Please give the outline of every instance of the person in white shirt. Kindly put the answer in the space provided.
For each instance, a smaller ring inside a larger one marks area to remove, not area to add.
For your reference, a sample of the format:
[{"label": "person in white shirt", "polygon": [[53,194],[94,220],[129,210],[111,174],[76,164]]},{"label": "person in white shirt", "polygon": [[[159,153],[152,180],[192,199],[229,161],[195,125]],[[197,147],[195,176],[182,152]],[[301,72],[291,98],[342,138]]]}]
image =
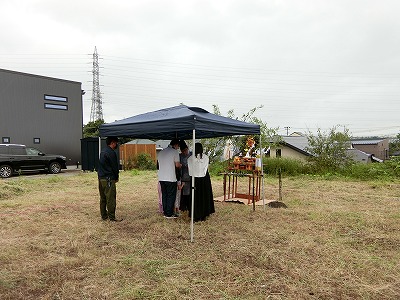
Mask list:
[{"label": "person in white shirt", "polygon": [[178,150],[179,146],[179,139],[172,139],[170,143],[167,148],[163,149],[158,155],[158,179],[160,183],[161,189],[163,209],[164,217],[169,218],[177,218],[174,214],[174,205],[176,197],[177,187],[177,181],[175,168],[179,168],[181,167]]},{"label": "person in white shirt", "polygon": [[[193,219],[195,222],[199,221],[203,221],[210,215],[215,212],[214,201],[212,187],[210,178],[208,170],[209,159],[207,155],[203,153],[203,147],[201,143],[195,143],[195,155],[190,156],[188,159],[188,163],[189,175],[195,177],[194,201],[194,205],[193,210],[194,210]],[[191,212],[192,208],[189,205],[189,216],[192,216]]]}]

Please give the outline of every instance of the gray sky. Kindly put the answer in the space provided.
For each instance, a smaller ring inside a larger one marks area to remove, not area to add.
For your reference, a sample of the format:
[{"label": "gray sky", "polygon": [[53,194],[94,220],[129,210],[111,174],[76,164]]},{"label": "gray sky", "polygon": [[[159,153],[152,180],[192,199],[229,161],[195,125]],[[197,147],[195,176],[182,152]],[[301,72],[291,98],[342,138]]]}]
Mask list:
[{"label": "gray sky", "polygon": [[399,107],[400,80],[400,1],[396,0],[267,0],[263,1],[247,0],[125,0],[113,1],[97,0],[65,1],[43,0],[0,0],[0,68],[82,82],[82,87],[86,92],[84,99],[84,124],[90,119],[92,79],[92,55],[96,45],[100,60],[100,81],[103,98],[103,113],[106,122],[181,104],[201,107],[211,112],[213,103],[218,105],[223,115],[231,108],[238,117],[259,105],[265,105],[255,114],[271,127],[280,127],[279,134],[295,131],[304,132],[329,129],[337,125],[345,125],[354,136],[393,135],[400,133]]}]

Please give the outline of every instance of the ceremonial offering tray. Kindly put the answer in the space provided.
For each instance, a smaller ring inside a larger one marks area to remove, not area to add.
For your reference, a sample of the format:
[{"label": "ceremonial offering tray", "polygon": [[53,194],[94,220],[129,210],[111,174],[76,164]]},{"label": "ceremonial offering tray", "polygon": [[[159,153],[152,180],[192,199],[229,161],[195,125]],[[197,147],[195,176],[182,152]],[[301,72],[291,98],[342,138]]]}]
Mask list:
[{"label": "ceremonial offering tray", "polygon": [[238,170],[249,170],[251,171],[255,169],[256,158],[248,157],[243,157],[235,156],[233,160],[233,169]]}]

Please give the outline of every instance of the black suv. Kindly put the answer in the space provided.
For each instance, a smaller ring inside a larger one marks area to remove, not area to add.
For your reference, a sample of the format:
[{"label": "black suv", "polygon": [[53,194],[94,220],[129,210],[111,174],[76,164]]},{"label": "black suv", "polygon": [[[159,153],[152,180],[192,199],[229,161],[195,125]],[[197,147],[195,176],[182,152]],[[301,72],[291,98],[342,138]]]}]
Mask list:
[{"label": "black suv", "polygon": [[62,169],[66,169],[66,157],[59,155],[45,154],[37,149],[18,144],[0,144],[0,177],[7,178],[15,174],[20,174],[26,172],[31,172],[46,171],[54,174],[59,173]]}]

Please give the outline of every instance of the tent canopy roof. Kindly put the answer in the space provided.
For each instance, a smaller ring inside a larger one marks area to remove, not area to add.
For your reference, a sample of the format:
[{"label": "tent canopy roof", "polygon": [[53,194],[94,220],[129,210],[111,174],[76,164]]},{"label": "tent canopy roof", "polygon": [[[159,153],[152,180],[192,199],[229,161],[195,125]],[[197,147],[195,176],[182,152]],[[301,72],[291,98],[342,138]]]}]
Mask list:
[{"label": "tent canopy roof", "polygon": [[249,123],[213,114],[199,107],[189,107],[185,105],[177,106],[146,113],[109,123],[101,125],[99,131],[101,137],[110,136],[140,138],[145,138],[153,140],[178,138],[179,139],[187,139],[192,138],[193,129],[195,130],[196,138],[205,138],[240,135],[260,134],[260,125]]}]

